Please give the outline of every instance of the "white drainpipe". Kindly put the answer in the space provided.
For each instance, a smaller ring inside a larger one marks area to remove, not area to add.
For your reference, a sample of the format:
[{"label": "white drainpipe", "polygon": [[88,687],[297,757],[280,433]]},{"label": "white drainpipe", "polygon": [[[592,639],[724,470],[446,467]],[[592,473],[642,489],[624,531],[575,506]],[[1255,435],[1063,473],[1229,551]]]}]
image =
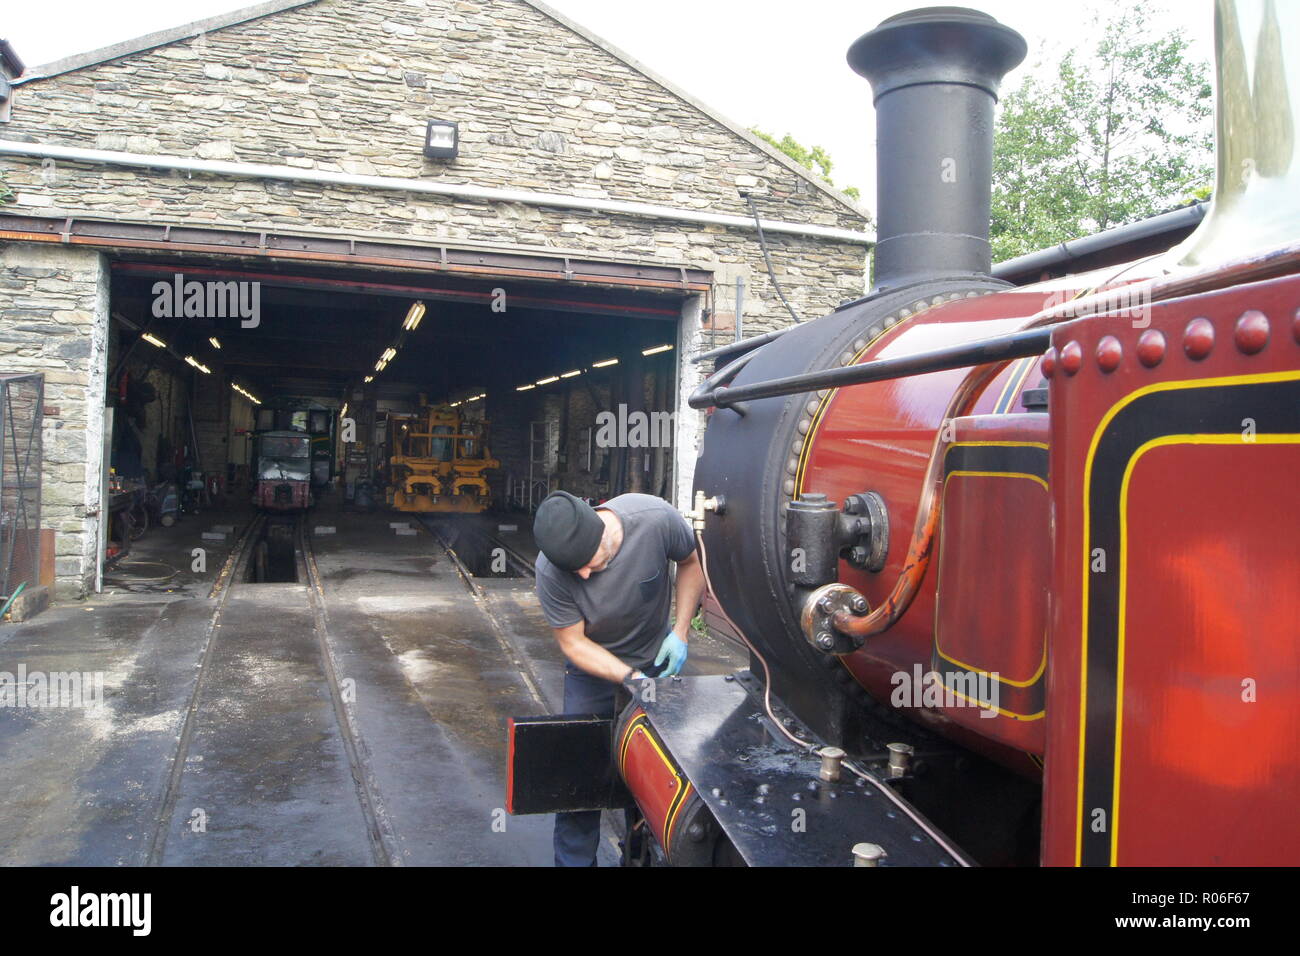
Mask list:
[{"label": "white drainpipe", "polygon": [[[100,150],[45,144],[0,140],[0,155],[59,159],[73,162],[196,172],[219,176],[277,180],[347,186],[445,196],[460,199],[514,203],[585,210],[751,230],[756,227],[753,218],[694,211],[649,204],[560,194],[434,182],[407,178],[368,176],[279,166]],[[866,246],[874,245],[874,239],[866,233],[826,226],[762,220],[763,231],[836,240]]]}]

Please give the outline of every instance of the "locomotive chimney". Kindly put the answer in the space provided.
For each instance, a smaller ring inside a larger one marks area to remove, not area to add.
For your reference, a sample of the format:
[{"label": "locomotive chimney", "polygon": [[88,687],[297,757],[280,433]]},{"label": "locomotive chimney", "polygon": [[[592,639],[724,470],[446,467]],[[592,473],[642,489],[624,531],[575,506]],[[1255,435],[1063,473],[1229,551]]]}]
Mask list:
[{"label": "locomotive chimney", "polygon": [[877,193],[878,243],[875,250],[874,289],[892,289],[935,278],[974,274],[987,277],[991,270],[989,231],[992,167],[993,111],[1001,78],[1022,61],[1028,49],[1022,36],[984,13],[960,7],[930,7],[895,15],[856,41],[847,53],[850,66],[872,84],[877,118]]}]

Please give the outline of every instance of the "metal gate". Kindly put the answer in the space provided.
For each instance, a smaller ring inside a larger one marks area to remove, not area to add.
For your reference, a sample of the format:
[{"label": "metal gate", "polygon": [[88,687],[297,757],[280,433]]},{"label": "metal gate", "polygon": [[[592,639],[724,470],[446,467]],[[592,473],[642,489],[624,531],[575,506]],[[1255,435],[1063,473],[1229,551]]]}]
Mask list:
[{"label": "metal gate", "polygon": [[40,515],[42,460],[43,374],[0,374],[0,600],[8,600],[22,587],[34,587],[38,582],[41,564],[40,543]]}]

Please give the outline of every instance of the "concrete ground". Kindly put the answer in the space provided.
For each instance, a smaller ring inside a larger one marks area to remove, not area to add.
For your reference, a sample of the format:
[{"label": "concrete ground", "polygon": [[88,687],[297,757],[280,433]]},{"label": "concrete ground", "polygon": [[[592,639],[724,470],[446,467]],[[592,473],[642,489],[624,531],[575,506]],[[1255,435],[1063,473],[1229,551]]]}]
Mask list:
[{"label": "concrete ground", "polygon": [[[238,508],[188,517],[171,529],[153,528],[106,578],[105,592],[81,603],[57,606],[25,624],[0,626],[0,672],[28,674],[26,693],[35,694],[45,675],[66,672],[103,675],[102,705],[30,706],[0,708],[0,865],[551,865],[550,818],[504,814],[505,718],[560,709],[563,661],[536,604],[530,579],[485,574],[476,599],[427,528],[400,535],[390,525],[409,516],[343,512],[329,497],[309,515],[307,529],[333,527],[335,532],[310,534],[324,599],[317,607],[306,583],[232,584],[223,600],[210,598],[213,582],[253,512]],[[744,665],[741,655],[722,641],[694,639],[688,673],[722,673]],[[517,525],[501,538],[524,557],[534,553],[527,516],[478,517],[479,526]],[[615,863],[614,832],[607,826],[600,862]],[[234,526],[221,540],[210,529]]]}]

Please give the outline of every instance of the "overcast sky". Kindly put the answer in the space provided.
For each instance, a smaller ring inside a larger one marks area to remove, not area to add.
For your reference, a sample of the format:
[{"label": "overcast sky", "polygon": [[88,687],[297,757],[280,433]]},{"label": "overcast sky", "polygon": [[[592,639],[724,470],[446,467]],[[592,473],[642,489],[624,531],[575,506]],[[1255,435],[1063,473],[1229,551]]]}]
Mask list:
[{"label": "overcast sky", "polygon": [[[832,175],[838,185],[858,185],[868,206],[874,207],[874,134],[868,84],[849,70],[843,58],[850,42],[888,16],[926,3],[922,0],[548,0],[551,6],[605,38],[728,118],[748,127],[757,125],[778,136],[788,132],[804,144],[825,146],[836,163]],[[238,0],[135,0],[111,4],[100,0],[43,0],[37,3],[9,4],[0,28],[29,67],[249,5]],[[1022,71],[1049,63],[1080,40],[1094,12],[1114,13],[1126,5],[1116,0],[1093,0],[1079,5],[1042,0],[976,0],[970,3],[1024,34],[1031,50]],[[1212,54],[1212,0],[1170,0],[1154,22],[1160,32],[1183,27],[1193,42],[1193,53],[1209,62]]]}]

